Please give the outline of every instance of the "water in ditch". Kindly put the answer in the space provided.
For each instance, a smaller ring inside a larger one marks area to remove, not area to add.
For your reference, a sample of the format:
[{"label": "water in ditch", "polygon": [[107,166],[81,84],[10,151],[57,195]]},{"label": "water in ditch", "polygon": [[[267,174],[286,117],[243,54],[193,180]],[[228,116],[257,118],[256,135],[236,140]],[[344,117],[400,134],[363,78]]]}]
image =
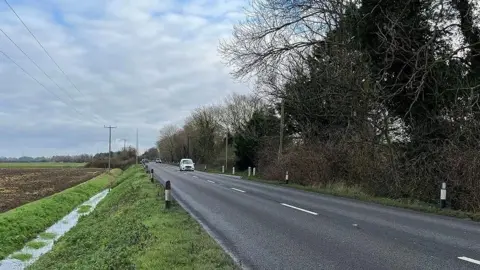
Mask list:
[{"label": "water in ditch", "polygon": [[[0,262],[0,270],[19,270],[24,269],[36,261],[40,257],[52,249],[56,240],[57,240],[76,225],[80,217],[84,215],[87,215],[92,212],[99,202],[108,194],[109,190],[107,189],[90,198],[90,199],[79,206],[67,215],[47,229],[44,234],[40,234],[32,241],[37,242],[41,242],[42,247],[34,248],[26,246],[22,249],[10,255]],[[18,259],[14,257],[23,257],[23,260]],[[44,235],[48,235],[50,239],[46,239]]]}]

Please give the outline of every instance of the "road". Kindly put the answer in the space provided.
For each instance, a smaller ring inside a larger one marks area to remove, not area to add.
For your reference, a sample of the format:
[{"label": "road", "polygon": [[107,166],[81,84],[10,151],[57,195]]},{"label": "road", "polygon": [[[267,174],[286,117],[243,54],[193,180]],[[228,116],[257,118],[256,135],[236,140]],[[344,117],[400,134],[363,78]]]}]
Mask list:
[{"label": "road", "polygon": [[164,164],[149,163],[149,167],[154,169],[155,178],[162,182],[171,180],[173,197],[204,226],[207,230],[237,261],[245,269],[421,269],[480,269],[480,223],[435,215],[427,214],[348,199],[324,195],[239,179],[233,177],[196,171],[192,172],[180,172],[177,167]]}]

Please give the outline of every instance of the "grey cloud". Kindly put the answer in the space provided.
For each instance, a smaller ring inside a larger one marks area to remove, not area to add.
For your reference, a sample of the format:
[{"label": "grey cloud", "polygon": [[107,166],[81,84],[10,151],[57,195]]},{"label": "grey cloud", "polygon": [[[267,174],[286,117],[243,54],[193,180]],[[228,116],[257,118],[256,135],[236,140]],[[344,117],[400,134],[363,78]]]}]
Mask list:
[{"label": "grey cloud", "polygon": [[[234,15],[236,21],[242,1],[209,1],[193,0],[178,7],[178,2],[141,0],[133,1],[110,1],[105,5],[95,0],[83,1],[69,1],[51,0],[41,5],[32,0],[24,5],[13,5],[82,93],[74,89],[28,34],[12,13],[0,8],[0,27],[5,31],[60,85],[73,97],[74,102],[58,89],[4,38],[0,38],[0,49],[6,52],[70,105],[65,106],[12,65],[0,60],[0,90],[3,96],[0,105],[0,128],[9,132],[0,133],[0,155],[18,155],[27,148],[35,155],[51,155],[57,153],[71,153],[96,152],[98,147],[105,147],[107,131],[103,129],[103,124],[117,125],[118,129],[114,131],[116,138],[125,138],[134,143],[136,127],[140,129],[142,149],[154,145],[159,129],[166,123],[179,123],[196,107],[217,102],[232,92],[249,92],[247,85],[232,82],[227,68],[223,66],[217,53],[218,39],[229,35]],[[54,8],[62,12],[63,22],[54,22],[51,12]],[[83,117],[72,111],[73,106],[82,113]],[[94,119],[93,114],[100,116],[101,120]]]}]

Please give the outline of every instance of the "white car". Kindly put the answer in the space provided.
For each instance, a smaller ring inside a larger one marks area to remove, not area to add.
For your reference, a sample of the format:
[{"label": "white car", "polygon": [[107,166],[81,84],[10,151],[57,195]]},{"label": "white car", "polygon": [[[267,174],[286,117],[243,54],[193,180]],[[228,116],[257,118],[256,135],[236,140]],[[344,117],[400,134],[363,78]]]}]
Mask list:
[{"label": "white car", "polygon": [[195,169],[194,165],[195,165],[192,160],[193,159],[181,159],[180,164],[179,162],[180,171],[194,171]]},{"label": "white car", "polygon": [[159,158],[158,158],[154,161],[157,163],[162,163],[161,159]]}]

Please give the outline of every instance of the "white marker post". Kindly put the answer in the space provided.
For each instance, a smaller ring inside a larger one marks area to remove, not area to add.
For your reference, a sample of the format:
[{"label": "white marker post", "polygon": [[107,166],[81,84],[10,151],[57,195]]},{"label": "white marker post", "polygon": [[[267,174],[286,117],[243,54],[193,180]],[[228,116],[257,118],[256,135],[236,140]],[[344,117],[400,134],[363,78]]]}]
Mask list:
[{"label": "white marker post", "polygon": [[171,185],[170,181],[166,181],[165,186],[165,208],[168,209],[171,207]]},{"label": "white marker post", "polygon": [[204,170],[207,171],[207,165],[205,165]]},{"label": "white marker post", "polygon": [[444,181],[442,184],[440,198],[441,202],[440,206],[441,208],[445,208],[446,206],[446,184]]},{"label": "white marker post", "polygon": [[289,178],[288,171],[286,171],[285,179],[285,183],[288,184],[289,182]]},{"label": "white marker post", "polygon": [[152,184],[154,181],[154,169],[151,169],[150,177],[151,179]]},{"label": "white marker post", "polygon": [[248,177],[252,176],[251,175],[251,167],[248,167]]},{"label": "white marker post", "polygon": [[232,167],[232,174],[235,175],[235,167]]},{"label": "white marker post", "polygon": [[222,165],[222,173],[225,173],[225,167],[226,166]]},{"label": "white marker post", "polygon": [[253,171],[252,175],[255,176],[256,172],[256,168],[254,167],[253,166]]}]

